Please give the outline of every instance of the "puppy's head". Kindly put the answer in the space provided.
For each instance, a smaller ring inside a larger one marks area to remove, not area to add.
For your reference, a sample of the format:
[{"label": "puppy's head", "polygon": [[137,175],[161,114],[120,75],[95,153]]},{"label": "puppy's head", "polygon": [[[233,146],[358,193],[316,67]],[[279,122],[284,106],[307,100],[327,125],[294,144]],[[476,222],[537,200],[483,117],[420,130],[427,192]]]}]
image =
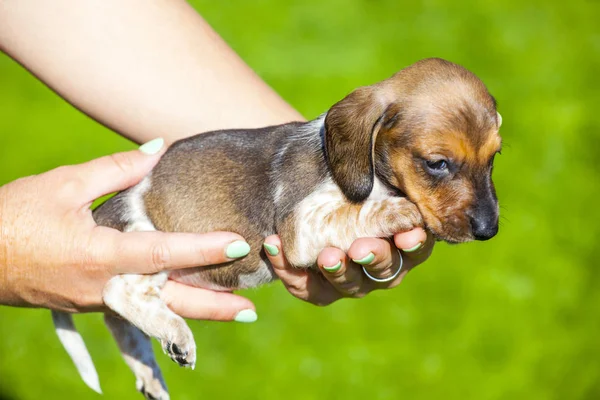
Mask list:
[{"label": "puppy's head", "polygon": [[454,243],[476,239],[486,240],[494,236],[498,229],[498,204],[491,176],[495,153],[500,152],[501,142],[498,132],[501,122],[494,99],[476,76],[461,66],[439,59],[426,59],[409,66],[388,79],[374,85],[357,89],[330,109],[325,120],[325,145],[327,160],[334,179],[350,201],[361,202],[371,194],[376,177],[389,187],[403,193],[417,205],[429,230],[439,239]]}]

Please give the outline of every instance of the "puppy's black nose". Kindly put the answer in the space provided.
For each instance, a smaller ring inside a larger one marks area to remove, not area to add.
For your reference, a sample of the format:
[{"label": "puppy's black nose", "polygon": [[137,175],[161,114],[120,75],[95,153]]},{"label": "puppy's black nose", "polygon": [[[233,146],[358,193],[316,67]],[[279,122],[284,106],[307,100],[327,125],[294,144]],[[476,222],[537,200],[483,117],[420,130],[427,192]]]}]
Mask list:
[{"label": "puppy's black nose", "polygon": [[486,240],[490,239],[496,235],[498,231],[498,219],[494,216],[492,217],[481,217],[471,218],[471,222],[472,232],[476,240]]}]

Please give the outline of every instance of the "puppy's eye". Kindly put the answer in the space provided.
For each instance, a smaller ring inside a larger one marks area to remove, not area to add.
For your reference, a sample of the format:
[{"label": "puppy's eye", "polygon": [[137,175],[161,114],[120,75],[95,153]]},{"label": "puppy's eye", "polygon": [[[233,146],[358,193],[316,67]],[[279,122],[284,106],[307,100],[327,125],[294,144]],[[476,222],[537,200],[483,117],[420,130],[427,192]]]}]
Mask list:
[{"label": "puppy's eye", "polygon": [[436,161],[426,161],[427,169],[437,174],[442,173],[448,170],[448,162],[445,160],[440,160]]}]

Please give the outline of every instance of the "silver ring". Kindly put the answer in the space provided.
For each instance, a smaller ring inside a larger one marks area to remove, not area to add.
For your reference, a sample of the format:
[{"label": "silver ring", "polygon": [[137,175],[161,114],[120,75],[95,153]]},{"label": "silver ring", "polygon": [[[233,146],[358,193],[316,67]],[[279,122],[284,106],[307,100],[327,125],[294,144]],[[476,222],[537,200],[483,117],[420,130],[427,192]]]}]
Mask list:
[{"label": "silver ring", "polygon": [[384,283],[394,280],[400,273],[402,271],[403,263],[403,258],[399,249],[395,248],[397,249],[400,261],[400,263],[398,269],[392,276],[385,278],[377,278],[372,276],[367,270],[364,266],[362,268],[365,275],[371,280],[375,282]]}]

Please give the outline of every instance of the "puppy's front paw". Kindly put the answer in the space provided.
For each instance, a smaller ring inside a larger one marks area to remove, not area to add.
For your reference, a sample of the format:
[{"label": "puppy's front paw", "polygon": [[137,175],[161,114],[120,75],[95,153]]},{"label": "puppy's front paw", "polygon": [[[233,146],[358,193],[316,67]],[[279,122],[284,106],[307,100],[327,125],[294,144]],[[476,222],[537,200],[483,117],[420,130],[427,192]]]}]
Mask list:
[{"label": "puppy's front paw", "polygon": [[183,319],[176,324],[174,324],[175,328],[170,332],[169,339],[162,339],[161,344],[164,352],[176,363],[183,367],[188,367],[195,368],[196,358],[196,347],[192,332]]},{"label": "puppy's front paw", "polygon": [[406,198],[400,197],[397,197],[384,200],[380,211],[380,215],[376,218],[384,225],[383,230],[390,235],[392,234],[410,230],[416,227],[423,226],[423,221],[422,216],[417,206]]}]

